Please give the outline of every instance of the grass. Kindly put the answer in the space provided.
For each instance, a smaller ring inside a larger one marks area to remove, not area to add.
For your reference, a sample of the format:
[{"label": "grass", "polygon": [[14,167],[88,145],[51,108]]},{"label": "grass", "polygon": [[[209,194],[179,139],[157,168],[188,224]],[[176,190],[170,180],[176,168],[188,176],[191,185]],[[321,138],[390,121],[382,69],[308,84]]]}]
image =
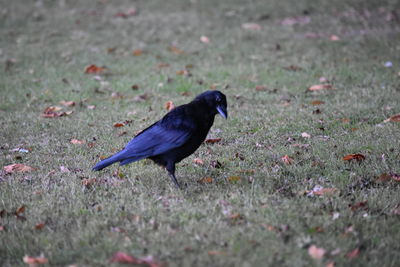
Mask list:
[{"label": "grass", "polygon": [[[400,199],[398,182],[377,183],[375,179],[383,173],[399,173],[400,126],[396,122],[382,123],[385,119],[400,112],[399,24],[400,8],[396,1],[276,1],[134,1],[138,14],[125,19],[114,15],[132,7],[132,1],[115,2],[107,1],[11,1],[2,5],[0,23],[0,57],[3,64],[0,79],[1,167],[19,162],[38,169],[30,173],[0,174],[0,209],[6,212],[0,219],[0,260],[2,266],[23,266],[23,255],[48,257],[50,266],[110,266],[109,260],[116,251],[123,251],[137,257],[151,256],[171,266],[321,266],[333,261],[338,266],[395,266],[399,261],[399,211]],[[209,136],[222,139],[221,143],[205,145],[177,166],[177,178],[188,186],[182,192],[175,188],[164,170],[145,161],[118,168],[114,166],[96,174],[90,171],[100,156],[106,156],[123,147],[135,134],[165,114],[164,104],[171,99],[176,106],[190,101],[194,96],[210,87],[222,90],[228,97],[229,120],[217,118]],[[75,101],[77,105],[63,110],[73,110],[72,115],[56,118],[42,118],[41,114],[46,107],[58,105],[61,100]],[[335,89],[309,93],[306,88],[320,83],[319,77],[326,77]],[[309,196],[304,192],[318,186],[338,189],[333,195]],[[312,20],[307,24],[282,25],[283,18],[307,16]],[[322,260],[314,260],[307,252],[311,244],[327,250]],[[83,73],[89,64],[108,67],[106,73],[97,76]],[[363,162],[343,162],[342,157],[351,153],[361,153],[367,157]],[[248,22],[259,23],[261,31],[244,30],[241,25]],[[26,221],[11,214],[24,204]],[[192,63],[191,76],[176,75]],[[116,129],[112,124],[131,119],[130,125]],[[199,184],[197,180],[204,177],[213,177],[213,184]],[[293,158],[294,164],[285,165],[281,159],[285,154]],[[16,147],[31,148],[29,153],[11,152]],[[83,146],[70,144],[72,138],[87,141]],[[351,259],[345,255],[358,248],[360,254]],[[97,179],[93,185],[85,186],[81,182],[91,178]],[[194,158],[204,159],[203,167],[191,163]],[[175,54],[168,49],[173,44],[184,54]],[[210,39],[209,45],[199,41],[203,34]],[[143,49],[143,55],[132,56],[134,49]],[[313,100],[325,101],[321,106],[310,105]],[[229,182],[230,176],[241,176],[238,182]],[[147,93],[148,99],[137,101],[137,96]],[[212,160],[221,162],[222,168],[213,167]],[[299,71],[285,70],[289,66],[299,66]],[[38,223],[46,224],[41,230],[34,230]],[[158,68],[159,63],[168,63],[170,67]],[[393,62],[392,68],[383,66],[386,61]],[[365,201],[367,206],[357,208],[357,203]],[[331,35],[337,35],[341,40],[331,41]],[[265,86],[266,90],[256,91],[258,85]],[[112,98],[117,91],[124,98]],[[311,138],[301,137],[302,132],[310,134]],[[62,173],[60,166],[70,170]]]}]

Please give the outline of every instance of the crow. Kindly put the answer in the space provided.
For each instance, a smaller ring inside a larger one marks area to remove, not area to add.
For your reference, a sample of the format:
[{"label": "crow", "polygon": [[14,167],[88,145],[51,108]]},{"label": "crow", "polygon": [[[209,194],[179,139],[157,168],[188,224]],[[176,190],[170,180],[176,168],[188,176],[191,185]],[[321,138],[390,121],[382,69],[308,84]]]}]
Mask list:
[{"label": "crow", "polygon": [[204,92],[196,97],[189,103],[176,107],[169,112],[160,120],[156,122],[138,134],[119,152],[97,163],[92,169],[98,171],[118,161],[122,165],[148,158],[157,164],[165,167],[175,185],[179,188],[181,188],[175,176],[175,164],[192,154],[204,141],[214,121],[215,115],[219,114],[226,119],[228,118],[226,96],[218,90]]}]

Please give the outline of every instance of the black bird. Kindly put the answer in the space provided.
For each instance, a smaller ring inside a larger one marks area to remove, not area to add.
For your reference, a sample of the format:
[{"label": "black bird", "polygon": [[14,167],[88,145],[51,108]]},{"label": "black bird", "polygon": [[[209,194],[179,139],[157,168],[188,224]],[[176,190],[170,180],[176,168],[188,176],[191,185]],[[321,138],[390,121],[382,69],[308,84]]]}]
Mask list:
[{"label": "black bird", "polygon": [[165,167],[176,186],[180,187],[175,175],[175,164],[192,154],[202,143],[205,139],[214,121],[215,115],[219,113],[225,119],[228,117],[226,96],[219,91],[206,91],[199,95],[189,103],[176,107],[169,112],[160,120],[156,122],[138,134],[128,143],[124,149],[108,158],[97,163],[92,169],[98,171],[118,161],[122,165],[148,158],[160,165]]}]

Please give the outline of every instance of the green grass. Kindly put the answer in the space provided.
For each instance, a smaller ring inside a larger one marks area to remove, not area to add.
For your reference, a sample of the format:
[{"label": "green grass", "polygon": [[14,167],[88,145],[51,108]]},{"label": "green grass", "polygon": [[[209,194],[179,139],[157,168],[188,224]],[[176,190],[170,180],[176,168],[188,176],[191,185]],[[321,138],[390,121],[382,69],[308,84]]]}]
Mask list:
[{"label": "green grass", "polygon": [[[24,266],[23,255],[48,257],[50,266],[110,266],[109,260],[117,250],[139,257],[150,255],[171,266],[323,266],[332,261],[338,266],[396,266],[399,261],[400,218],[398,214],[400,199],[398,182],[377,183],[376,178],[383,173],[400,173],[400,123],[382,123],[385,119],[400,112],[400,6],[395,1],[179,1],[7,1],[0,6],[0,56],[2,64],[0,74],[1,167],[19,162],[38,169],[29,173],[0,174],[0,210],[7,211],[0,219],[0,260],[1,266]],[[90,171],[100,156],[106,156],[123,147],[135,134],[165,114],[165,103],[172,99],[175,105],[186,103],[199,93],[212,87],[221,90],[228,96],[229,120],[217,118],[210,134],[214,138],[223,138],[221,143],[203,146],[177,166],[177,179],[187,185],[181,192],[174,187],[165,170],[145,161],[118,168],[114,166],[97,173]],[[41,113],[46,107],[58,105],[61,100],[76,101],[76,106],[63,109],[75,111],[70,115],[58,118],[42,118]],[[331,196],[307,196],[304,192],[318,185],[339,190]],[[336,89],[308,93],[307,88],[320,82],[319,77],[326,77]],[[107,67],[107,71],[98,78],[83,72],[90,63]],[[310,16],[309,24],[281,25],[284,17]],[[307,252],[310,245],[324,248],[327,252],[321,261],[313,260]],[[351,153],[361,153],[367,157],[363,162],[343,162],[342,157]],[[113,16],[135,5],[139,14],[125,19]],[[241,24],[254,21],[263,28],[259,31],[244,30]],[[25,221],[17,219],[12,213],[22,205],[26,205]],[[95,143],[93,147],[70,144],[73,138]],[[96,178],[98,182],[88,187],[82,186],[82,179]],[[367,208],[352,210],[349,206],[367,200]],[[361,251],[355,259],[349,259],[344,255],[357,248]],[[192,63],[191,76],[176,75]],[[130,125],[116,129],[112,124],[131,119]],[[280,160],[285,154],[294,159],[294,164],[286,165]],[[213,184],[200,184],[196,181],[204,177],[213,177]],[[178,55],[167,50],[173,44],[185,53]],[[11,152],[15,147],[32,148],[29,153]],[[192,162],[194,158],[204,159],[204,166],[198,166]],[[202,34],[210,38],[210,44],[199,42]],[[145,93],[150,97],[142,102],[134,98]],[[138,57],[131,54],[136,48],[145,52]],[[285,70],[290,65],[301,67],[300,71]],[[229,182],[229,176],[241,176],[238,182]],[[318,106],[310,105],[314,99],[326,102]],[[212,167],[212,160],[222,163],[221,168]],[[330,41],[330,35],[339,35],[340,41]],[[124,98],[112,98],[112,92],[119,92]],[[168,63],[170,67],[158,69],[158,63]],[[256,85],[266,86],[266,91],[256,91]],[[33,229],[39,223],[46,223],[42,230]],[[393,67],[384,67],[386,61],[392,61]],[[70,172],[61,172],[60,165],[68,168]],[[311,138],[300,137],[303,132],[309,133]],[[317,34],[318,38],[307,38],[310,33]],[[87,109],[87,105],[96,105],[94,110]],[[208,251],[218,251],[217,255],[209,255]],[[138,90],[130,89],[136,83]],[[353,231],[345,232],[352,225]]]}]

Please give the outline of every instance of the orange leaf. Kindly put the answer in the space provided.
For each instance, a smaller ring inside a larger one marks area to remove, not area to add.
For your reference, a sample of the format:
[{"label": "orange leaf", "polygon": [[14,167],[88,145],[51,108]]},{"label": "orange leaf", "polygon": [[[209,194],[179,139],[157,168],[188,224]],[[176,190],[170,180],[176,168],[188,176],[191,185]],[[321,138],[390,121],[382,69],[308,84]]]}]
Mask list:
[{"label": "orange leaf", "polygon": [[239,176],[231,176],[226,179],[230,182],[236,182],[240,180],[242,178]]},{"label": "orange leaf", "polygon": [[36,230],[40,230],[44,228],[45,224],[46,223],[38,223],[40,224],[36,224],[34,228]]},{"label": "orange leaf", "polygon": [[73,101],[65,101],[63,100],[59,102],[61,105],[68,107],[75,106],[76,103]]},{"label": "orange leaf", "polygon": [[326,89],[333,89],[333,86],[329,84],[316,84],[318,85],[314,85],[308,88],[308,90],[313,91],[318,91]]},{"label": "orange leaf", "polygon": [[313,191],[313,194],[316,195],[321,195],[319,196],[326,195],[330,195],[335,193],[339,190],[336,188],[322,188],[320,189],[319,189],[315,191]]},{"label": "orange leaf", "polygon": [[72,144],[84,144],[87,142],[85,140],[71,139],[70,142]]},{"label": "orange leaf", "polygon": [[187,75],[190,73],[186,70],[180,70],[175,73],[178,75]]},{"label": "orange leaf", "polygon": [[365,156],[361,154],[350,154],[343,157],[344,162],[345,161],[349,161],[355,159],[355,160],[360,161],[365,160]]},{"label": "orange leaf", "polygon": [[199,158],[195,158],[194,160],[193,158],[193,162],[198,165],[203,165],[204,163],[204,161],[203,160]]},{"label": "orange leaf", "polygon": [[268,88],[262,85],[258,85],[255,87],[256,91],[266,91],[267,89]]},{"label": "orange leaf", "polygon": [[97,179],[95,178],[86,178],[81,181],[82,185],[83,185],[87,187],[88,187],[96,183],[97,181]]},{"label": "orange leaf", "polygon": [[184,51],[180,49],[175,46],[170,46],[169,49],[170,52],[180,55],[180,54],[184,54],[185,53]]},{"label": "orange leaf", "polygon": [[202,184],[211,183],[213,182],[213,178],[209,177],[206,177],[202,178],[196,181],[199,183]]},{"label": "orange leaf", "polygon": [[112,126],[118,128],[121,127],[122,127],[126,124],[120,123],[116,123]]},{"label": "orange leaf", "polygon": [[207,139],[206,138],[205,143],[210,144],[218,143],[223,139],[219,138],[216,138],[212,139]]},{"label": "orange leaf", "polygon": [[322,248],[319,248],[314,245],[311,245],[308,249],[308,253],[312,258],[317,260],[321,260],[326,252],[326,250]]},{"label": "orange leaf", "polygon": [[324,101],[316,100],[315,100],[310,103],[313,105],[320,105],[326,103]]},{"label": "orange leaf", "polygon": [[359,256],[360,252],[361,251],[357,248],[351,251],[346,254],[346,258],[351,259],[353,259]]},{"label": "orange leaf", "polygon": [[25,172],[29,172],[37,170],[38,169],[22,164],[12,164],[10,165],[4,166],[3,169],[6,173]]},{"label": "orange leaf", "polygon": [[172,101],[168,101],[165,105],[165,108],[169,111],[173,109],[175,107]]},{"label": "orange leaf", "polygon": [[238,213],[234,213],[230,215],[229,218],[229,219],[233,220],[237,220],[244,219],[244,216]]},{"label": "orange leaf", "polygon": [[86,67],[85,68],[84,72],[87,74],[98,74],[103,72],[107,69],[104,67],[99,67],[93,64],[91,65],[90,65]]},{"label": "orange leaf", "polygon": [[33,267],[37,265],[42,264],[48,263],[48,259],[43,256],[35,257],[31,257],[26,255],[26,256],[23,257],[23,262]]},{"label": "orange leaf", "polygon": [[139,56],[143,54],[141,53],[143,53],[141,49],[136,49],[131,53],[135,56]]},{"label": "orange leaf", "polygon": [[400,122],[400,114],[395,114],[397,115],[394,115],[383,121],[386,122],[384,123],[392,121],[393,122]]},{"label": "orange leaf", "polygon": [[280,159],[282,160],[284,164],[289,165],[293,164],[294,162],[294,160],[287,155],[284,156]]},{"label": "orange leaf", "polygon": [[18,208],[15,212],[16,215],[18,215],[25,212],[26,208],[26,207],[27,206],[23,205],[22,206]]},{"label": "orange leaf", "polygon": [[51,107],[47,107],[42,113],[41,116],[45,118],[51,118],[64,116],[72,114],[72,111],[63,112],[59,111],[63,108],[56,106],[49,106]]}]

